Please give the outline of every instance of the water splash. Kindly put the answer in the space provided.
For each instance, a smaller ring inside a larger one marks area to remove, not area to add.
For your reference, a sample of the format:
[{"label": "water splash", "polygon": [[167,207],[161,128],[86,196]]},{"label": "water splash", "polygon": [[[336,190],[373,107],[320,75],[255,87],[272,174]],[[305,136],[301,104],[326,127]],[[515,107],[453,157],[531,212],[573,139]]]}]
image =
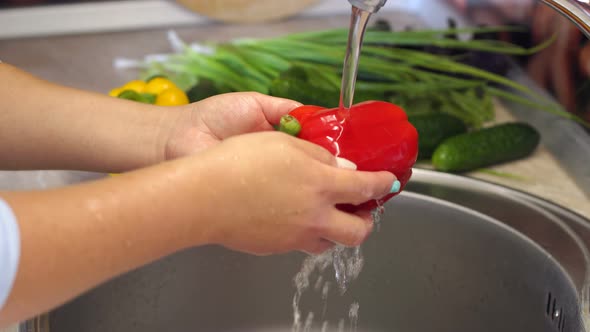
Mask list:
[{"label": "water splash", "polygon": [[324,318],[327,312],[328,302],[328,297],[330,288],[330,284],[329,282],[325,282],[323,287],[322,290],[323,309],[322,310],[322,318]]},{"label": "water splash", "polygon": [[[329,266],[333,266],[334,276],[340,295],[345,294],[351,283],[359,277],[364,265],[364,258],[361,247],[348,248],[343,246],[338,245],[319,255],[308,256],[303,262],[300,271],[294,276],[294,284],[296,289],[292,304],[293,312],[293,319],[292,332],[307,331],[308,327],[309,314],[313,316],[313,312],[309,313],[305,323],[302,323],[302,315],[300,307],[300,302],[303,294],[310,288],[316,292],[321,292],[321,297],[323,304],[321,315],[323,320],[327,312],[328,295],[331,287],[331,283],[323,274]],[[353,302],[348,313],[352,328],[356,331],[358,323],[358,314],[359,302]],[[384,206],[380,204],[371,214],[377,229],[384,211]],[[323,321],[322,331],[327,328],[327,321]],[[317,275],[315,279],[311,278]],[[344,331],[343,328],[338,331]]]},{"label": "water splash", "polygon": [[[308,331],[311,327],[313,316],[313,312],[309,313],[305,322],[302,322],[302,315],[300,305],[301,298],[305,291],[310,288],[317,292],[321,292],[321,297],[323,301],[322,317],[325,317],[327,310],[327,303],[331,283],[321,274],[331,265],[334,269],[334,274],[340,294],[344,294],[348,288],[349,284],[358,277],[363,267],[364,261],[360,247],[348,248],[341,246],[337,246],[319,255],[310,256],[305,259],[300,270],[294,278],[294,282],[296,290],[292,303],[293,313],[293,323],[292,332]],[[312,278],[316,273],[318,276],[312,288]]]},{"label": "water splash", "polygon": [[347,291],[349,284],[357,278],[361,271],[364,264],[364,258],[360,246],[352,248],[347,248],[342,246],[338,246],[333,249],[333,265],[335,273],[335,277],[339,287],[341,294],[343,294]]},{"label": "water splash", "polygon": [[322,287],[323,285],[323,276],[321,275],[319,275],[316,281],[314,288],[315,291],[319,291]]},{"label": "water splash", "polygon": [[371,211],[372,221],[373,219],[374,227],[375,231],[380,231],[382,217],[385,211],[385,208],[382,200],[377,200],[377,207]]},{"label": "water splash", "polygon": [[311,329],[313,324],[314,314],[313,312],[309,312],[304,325],[303,332],[311,332]]},{"label": "water splash", "polygon": [[294,282],[296,289],[292,304],[293,310],[293,322],[292,331],[297,332],[301,331],[301,312],[299,306],[302,294],[310,287],[310,278],[313,273],[317,271],[320,275],[331,263],[331,253],[328,251],[319,255],[310,256],[305,259],[300,270],[296,275],[294,279]]},{"label": "water splash", "polygon": [[350,321],[351,329],[352,332],[356,332],[358,327],[359,314],[359,310],[360,306],[358,302],[353,302],[350,307],[349,312],[349,317]]}]

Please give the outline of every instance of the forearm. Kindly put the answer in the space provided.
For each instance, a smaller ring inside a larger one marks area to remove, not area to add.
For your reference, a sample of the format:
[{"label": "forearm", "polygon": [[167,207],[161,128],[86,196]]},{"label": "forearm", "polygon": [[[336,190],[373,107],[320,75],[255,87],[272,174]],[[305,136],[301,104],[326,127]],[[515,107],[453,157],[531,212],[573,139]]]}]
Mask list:
[{"label": "forearm", "polygon": [[55,85],[32,76],[6,64],[0,63],[0,78],[4,83],[0,93],[0,165],[0,169],[70,169],[96,171],[123,171],[149,165],[164,159],[165,136],[170,133],[170,114],[155,106],[137,103]]},{"label": "forearm", "polygon": [[[21,236],[21,257],[15,284],[4,309],[0,313],[0,325],[23,319],[48,310],[111,278],[184,248],[208,243],[207,227],[210,223],[192,218],[173,202],[174,176],[162,176],[166,172],[175,173],[174,165],[161,165],[155,169],[151,168],[114,178],[51,191],[0,194],[11,206],[18,220]],[[195,201],[191,208],[202,203],[206,210],[207,200],[203,197],[193,197]]]}]

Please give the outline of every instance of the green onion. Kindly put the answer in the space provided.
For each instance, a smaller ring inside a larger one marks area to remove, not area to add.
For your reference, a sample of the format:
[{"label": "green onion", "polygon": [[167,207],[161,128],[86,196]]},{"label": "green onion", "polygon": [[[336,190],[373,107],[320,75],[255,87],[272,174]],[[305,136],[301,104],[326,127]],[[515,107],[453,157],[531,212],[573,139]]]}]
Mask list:
[{"label": "green onion", "polygon": [[[494,119],[493,98],[508,100],[539,110],[556,114],[589,126],[586,122],[545,99],[527,87],[502,76],[458,62],[461,57],[440,55],[404,48],[410,46],[431,46],[466,51],[479,51],[511,55],[530,55],[544,49],[555,40],[555,36],[532,48],[526,48],[503,41],[478,39],[462,40],[450,37],[461,34],[475,35],[493,32],[512,31],[522,31],[519,27],[481,27],[454,29],[401,31],[393,32],[368,29],[365,35],[356,87],[358,92],[369,92],[382,93],[392,101],[406,107],[410,113],[412,107],[418,105],[457,116],[474,128]],[[341,73],[348,34],[348,29],[327,30],[297,33],[279,37],[262,39],[239,39],[228,42],[205,44],[206,52],[195,50],[188,46],[162,61],[145,63],[144,77],[161,74],[170,78],[181,87],[188,89],[204,78],[210,80],[233,91],[256,91],[268,94],[273,81],[281,79],[281,74],[294,66],[302,67],[310,78],[309,85],[323,91],[336,92],[340,88]]]}]

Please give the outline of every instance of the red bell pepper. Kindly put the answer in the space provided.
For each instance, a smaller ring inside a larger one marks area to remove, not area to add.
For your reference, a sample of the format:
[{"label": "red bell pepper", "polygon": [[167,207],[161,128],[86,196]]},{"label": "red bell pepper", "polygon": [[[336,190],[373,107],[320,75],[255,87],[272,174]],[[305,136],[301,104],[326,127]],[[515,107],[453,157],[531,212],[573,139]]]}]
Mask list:
[{"label": "red bell pepper", "polygon": [[300,129],[297,137],[317,144],[325,148],[335,156],[347,159],[355,163],[360,171],[389,171],[396,175],[401,184],[400,192],[388,195],[378,202],[373,199],[358,206],[347,205],[338,207],[344,210],[351,211],[363,209],[372,209],[385,202],[402,191],[412,174],[412,168],[416,161],[418,152],[418,134],[416,130],[408,121],[407,116],[403,109],[393,104],[380,101],[370,101],[357,104],[348,110],[339,108],[327,109],[316,106],[305,105],[291,111],[288,115],[299,121]]}]

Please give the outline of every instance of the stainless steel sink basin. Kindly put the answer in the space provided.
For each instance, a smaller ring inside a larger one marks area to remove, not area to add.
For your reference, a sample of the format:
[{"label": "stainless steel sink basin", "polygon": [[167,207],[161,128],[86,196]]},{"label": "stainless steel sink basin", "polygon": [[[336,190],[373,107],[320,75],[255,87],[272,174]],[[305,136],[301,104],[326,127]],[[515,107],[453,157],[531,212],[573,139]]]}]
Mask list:
[{"label": "stainless steel sink basin", "polygon": [[[590,238],[588,220],[561,208],[522,193],[468,178],[417,169],[406,192],[388,203],[378,229],[362,248],[365,266],[343,296],[336,288],[332,266],[311,274],[309,288],[302,293],[299,308],[304,322],[312,311],[314,319],[305,331],[496,332],[534,332],[585,331],[583,317],[588,311],[587,280],[589,263],[587,248]],[[21,324],[22,331],[90,332],[215,331],[291,331],[293,322],[294,279],[305,257],[302,253],[272,257],[252,257],[212,246],[182,252],[122,276],[86,294],[43,317]],[[350,312],[358,307],[358,320],[350,319]]]}]

